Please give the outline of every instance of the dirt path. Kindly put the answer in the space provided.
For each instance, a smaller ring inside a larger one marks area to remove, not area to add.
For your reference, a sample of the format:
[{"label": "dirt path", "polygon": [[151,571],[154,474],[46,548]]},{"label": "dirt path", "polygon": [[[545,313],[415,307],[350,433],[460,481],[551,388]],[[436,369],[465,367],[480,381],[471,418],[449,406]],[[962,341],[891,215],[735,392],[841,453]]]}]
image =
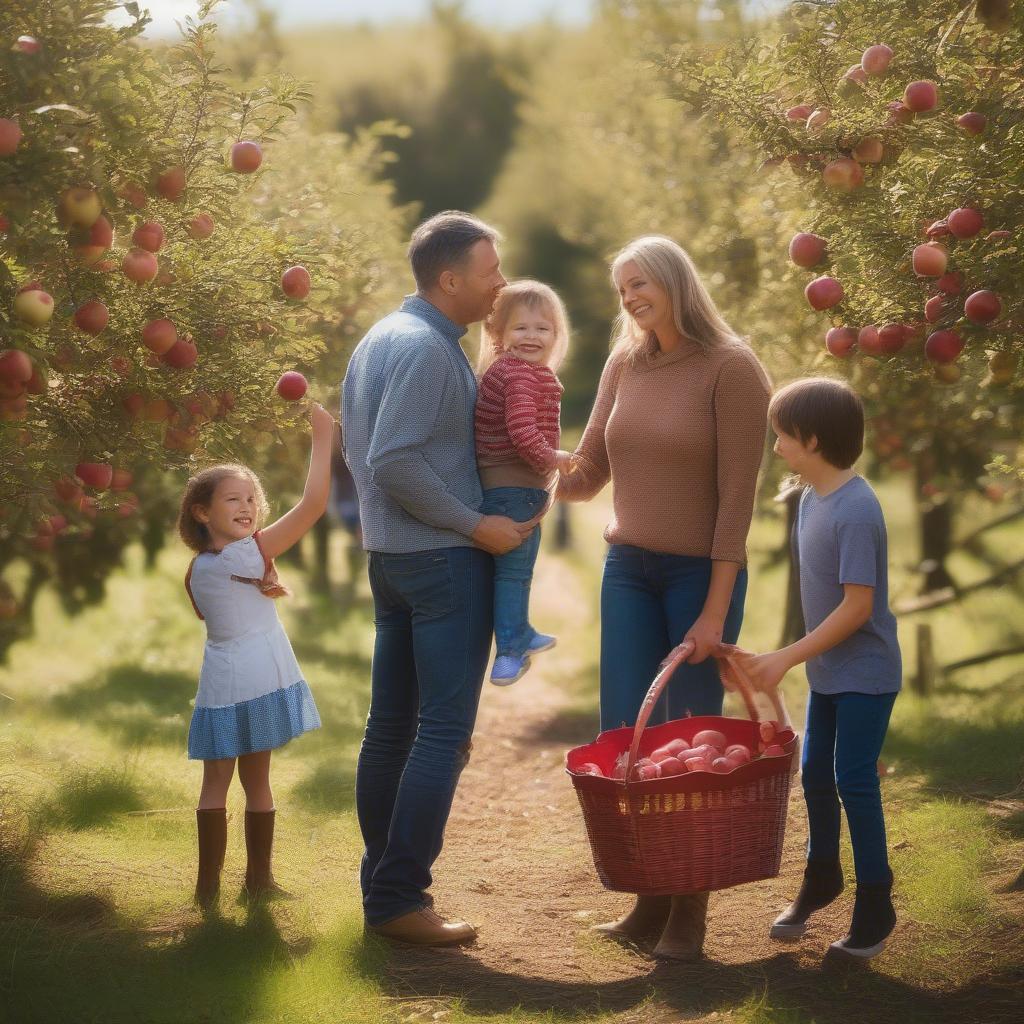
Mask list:
[{"label": "dirt path", "polygon": [[[738,1004],[758,1002],[767,991],[772,1006],[798,1009],[810,1021],[983,1021],[1012,1020],[1014,978],[944,994],[911,986],[874,967],[836,963],[822,957],[830,940],[844,933],[853,893],[819,916],[810,937],[797,945],[780,946],[767,940],[767,922],[787,903],[797,885],[806,833],[798,793],[792,799],[782,874],[777,878],[712,895],[704,960],[695,965],[661,964],[640,948],[623,947],[591,935],[587,926],[619,916],[631,897],[606,891],[596,877],[577,800],[563,769],[564,750],[594,737],[597,718],[574,709],[557,682],[585,669],[580,653],[567,644],[537,658],[528,676],[508,689],[485,686],[471,762],[463,774],[447,833],[446,847],[436,866],[433,893],[439,912],[464,917],[479,926],[480,941],[466,950],[394,950],[384,984],[408,1021],[442,1019],[453,998],[475,1013],[554,1010],[567,1014],[612,1013],[620,1023],[729,1019]],[[570,629],[566,608],[588,615],[592,603],[573,591],[577,578],[542,560],[537,580],[536,621],[546,623],[545,608]],[[985,1016],[971,1015],[979,990],[986,993]],[[912,941],[911,926],[901,926],[894,941]]]}]

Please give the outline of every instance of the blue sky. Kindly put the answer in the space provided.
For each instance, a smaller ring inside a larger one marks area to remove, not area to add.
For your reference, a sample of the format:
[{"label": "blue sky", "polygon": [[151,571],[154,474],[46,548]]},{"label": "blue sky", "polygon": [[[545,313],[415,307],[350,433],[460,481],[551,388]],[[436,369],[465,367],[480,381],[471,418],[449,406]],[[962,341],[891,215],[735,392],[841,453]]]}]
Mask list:
[{"label": "blue sky", "polygon": [[[285,27],[323,23],[383,22],[423,17],[429,9],[429,0],[268,0],[268,5],[279,12],[280,22]],[[467,0],[466,8],[471,17],[498,27],[518,25],[553,14],[562,22],[577,23],[587,20],[591,7],[591,0]],[[149,32],[157,36],[176,33],[175,21],[196,13],[198,5],[196,0],[140,0],[140,6],[149,10],[154,20]],[[226,25],[230,23],[233,14],[245,13],[245,5],[239,2],[221,4],[219,18]]]}]

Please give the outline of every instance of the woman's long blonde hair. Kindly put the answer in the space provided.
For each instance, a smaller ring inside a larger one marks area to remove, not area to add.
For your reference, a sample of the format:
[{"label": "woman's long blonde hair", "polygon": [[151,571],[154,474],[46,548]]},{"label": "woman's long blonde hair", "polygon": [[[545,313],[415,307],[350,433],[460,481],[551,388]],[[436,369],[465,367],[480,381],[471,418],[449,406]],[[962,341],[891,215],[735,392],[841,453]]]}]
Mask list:
[{"label": "woman's long blonde hair", "polygon": [[502,339],[512,314],[516,307],[522,305],[533,311],[540,310],[553,324],[555,332],[554,346],[548,365],[556,373],[568,353],[570,331],[568,317],[564,304],[555,291],[547,285],[537,281],[527,279],[508,284],[501,290],[492,311],[482,324],[479,351],[476,369],[478,376],[482,376],[495,360],[504,354]]},{"label": "woman's long blonde hair", "polygon": [[[680,245],[668,237],[652,235],[638,238],[628,243],[614,258],[611,265],[612,284],[618,289],[617,274],[625,262],[634,261],[643,273],[659,285],[669,296],[676,328],[685,337],[697,343],[705,353],[720,345],[743,341],[724,320],[706,289],[690,257]],[[633,358],[656,351],[652,333],[642,330],[620,302],[620,310],[613,329],[613,344],[615,348],[624,350]]]}]

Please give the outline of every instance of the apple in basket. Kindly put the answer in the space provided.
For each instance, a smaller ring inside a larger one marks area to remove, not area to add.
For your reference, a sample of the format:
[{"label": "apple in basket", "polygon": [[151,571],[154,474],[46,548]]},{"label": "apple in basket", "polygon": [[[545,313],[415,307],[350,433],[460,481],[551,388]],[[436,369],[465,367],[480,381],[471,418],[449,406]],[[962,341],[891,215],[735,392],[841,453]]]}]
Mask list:
[{"label": "apple in basket", "polygon": [[628,761],[628,753],[624,751],[616,759],[613,769],[613,778],[621,780],[625,780]]},{"label": "apple in basket", "polygon": [[683,774],[687,771],[684,762],[673,756],[670,756],[656,763],[660,769],[662,778]]},{"label": "apple in basket", "polygon": [[704,743],[705,744],[695,745],[685,752],[683,758],[684,762],[689,759],[695,757],[703,758],[709,762],[722,753],[720,749],[710,744]]},{"label": "apple in basket", "polygon": [[711,771],[711,762],[708,758],[701,756],[689,757],[685,760],[685,765],[687,772]]},{"label": "apple in basket", "polygon": [[733,744],[726,748],[725,752],[725,756],[740,763],[748,763],[751,759],[751,752],[749,748],[742,744]]},{"label": "apple in basket", "polygon": [[652,779],[661,777],[662,772],[660,766],[647,758],[643,758],[634,765],[634,777],[641,781],[646,781]]},{"label": "apple in basket", "polygon": [[759,731],[761,739],[765,744],[769,744],[774,741],[777,733],[776,723],[769,721],[763,721],[759,723]]},{"label": "apple in basket", "polygon": [[729,758],[722,756],[714,759],[711,765],[711,771],[716,773],[723,774],[730,772],[738,764]]},{"label": "apple in basket", "polygon": [[711,746],[720,751],[724,750],[727,744],[727,740],[724,734],[716,730],[702,730],[695,735],[692,742],[692,747],[697,747],[706,744]]},{"label": "apple in basket", "polygon": [[763,755],[767,757],[784,756],[785,752],[784,748],[778,744],[772,744],[764,748]]},{"label": "apple in basket", "polygon": [[590,775],[599,777],[603,777],[604,774],[599,766],[594,763],[586,763],[577,768],[577,774],[586,775]]}]

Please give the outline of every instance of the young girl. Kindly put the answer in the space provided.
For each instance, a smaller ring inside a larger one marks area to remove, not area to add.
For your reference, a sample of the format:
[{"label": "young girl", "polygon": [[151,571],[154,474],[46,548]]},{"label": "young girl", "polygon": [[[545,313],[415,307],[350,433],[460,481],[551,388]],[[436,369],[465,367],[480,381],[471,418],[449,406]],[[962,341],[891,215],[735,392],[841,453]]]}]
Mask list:
[{"label": "young girl", "polygon": [[[477,460],[484,492],[483,514],[507,516],[518,522],[527,522],[542,513],[549,501],[549,490],[556,470],[569,471],[571,455],[558,449],[560,434],[559,417],[562,386],[555,372],[566,356],[570,334],[564,305],[551,287],[526,279],[504,287],[483,327],[477,373],[481,376],[475,415]],[[540,543],[540,529],[538,525],[516,550],[495,558],[494,618],[497,654],[490,679],[495,685],[510,685],[528,670],[530,656],[555,646],[555,637],[538,633],[529,623],[528,606],[532,574]]]},{"label": "young girl", "polygon": [[207,468],[188,481],[181,503],[177,529],[185,543],[196,553],[184,581],[197,615],[206,622],[208,635],[188,741],[188,757],[204,762],[203,782],[197,812],[199,860],[195,900],[208,908],[217,897],[226,847],[226,799],[236,762],[246,798],[245,827],[247,862],[244,889],[249,898],[283,892],[272,879],[271,862],[275,809],[269,780],[270,752],[298,735],[321,726],[318,712],[280,621],[273,600],[288,593],[278,579],[272,560],[295,544],[325,512],[329,492],[331,444],[336,422],[320,405],[311,407],[312,447],[308,474],[302,498],[295,507],[263,530],[257,528],[268,510],[262,486],[252,470],[234,463]]}]

